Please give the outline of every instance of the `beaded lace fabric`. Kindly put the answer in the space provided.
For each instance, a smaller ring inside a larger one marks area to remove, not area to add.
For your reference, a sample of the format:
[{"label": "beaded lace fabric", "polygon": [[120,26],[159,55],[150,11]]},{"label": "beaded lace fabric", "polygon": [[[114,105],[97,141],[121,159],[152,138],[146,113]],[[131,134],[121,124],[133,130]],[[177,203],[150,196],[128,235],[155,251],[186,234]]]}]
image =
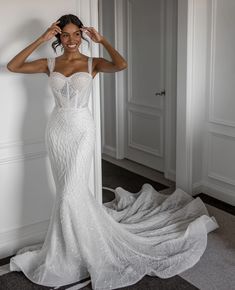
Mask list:
[{"label": "beaded lace fabric", "polygon": [[21,248],[10,261],[10,271],[22,271],[32,282],[57,289],[61,286],[77,283],[65,289],[79,289],[91,282],[92,290],[109,290],[127,286],[136,283],[146,275],[168,278],[178,274],[193,266],[200,258],[205,250],[207,242],[207,234],[218,227],[214,218],[209,216],[206,208],[200,198],[195,199],[183,191],[179,189],[169,196],[159,193],[149,184],[145,183],[137,194],[127,191],[121,187],[114,189],[115,199],[101,205],[95,199],[88,186],[88,182],[95,142],[95,124],[88,106],[89,97],[92,85],[92,58],[88,58],[88,72],[79,72],[67,77],[54,70],[55,59],[48,59],[48,66],[50,71],[49,82],[52,89],[55,101],[55,106],[48,121],[45,136],[46,146],[56,187],[56,196],[47,233],[43,243]]}]

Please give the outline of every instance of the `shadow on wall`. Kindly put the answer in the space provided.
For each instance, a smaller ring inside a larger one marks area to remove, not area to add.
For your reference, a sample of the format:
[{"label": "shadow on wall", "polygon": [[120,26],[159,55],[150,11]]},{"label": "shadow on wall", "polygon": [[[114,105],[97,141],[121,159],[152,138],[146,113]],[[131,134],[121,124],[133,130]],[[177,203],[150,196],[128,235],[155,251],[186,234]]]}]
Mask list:
[{"label": "shadow on wall", "polygon": [[[20,97],[25,105],[20,120],[22,120],[21,126],[19,126],[20,130],[16,135],[21,137],[16,141],[22,142],[21,152],[18,153],[26,158],[21,161],[22,178],[21,183],[22,185],[15,194],[20,197],[20,203],[16,204],[19,209],[18,215],[15,220],[18,220],[19,225],[31,224],[43,221],[49,217],[44,214],[46,211],[50,215],[50,210],[49,206],[53,204],[54,198],[54,194],[50,185],[48,173],[48,168],[45,149],[45,131],[48,118],[48,112],[52,110],[51,104],[53,98],[48,88],[48,78],[46,74],[18,74],[9,72],[6,66],[8,59],[5,64],[1,64],[0,69],[1,74],[6,74],[13,79],[11,83],[14,88],[14,81],[18,82],[14,91],[15,98]],[[14,39],[14,43],[10,42],[10,45],[21,47],[18,43],[23,41],[22,49],[39,37],[46,29],[41,21],[33,20],[15,28],[14,34],[8,38]],[[48,47],[49,43],[45,43],[33,53],[29,60],[32,60],[48,56]],[[0,51],[4,52],[9,49],[9,39],[0,44]],[[17,86],[20,82],[21,89],[18,97]],[[20,51],[21,48],[13,53],[17,54]],[[13,214],[11,210],[8,210],[9,214]],[[42,215],[41,220],[38,219],[40,214]],[[8,116],[13,118],[15,116]],[[18,241],[19,235],[16,239]],[[10,58],[14,56],[13,54]]]}]

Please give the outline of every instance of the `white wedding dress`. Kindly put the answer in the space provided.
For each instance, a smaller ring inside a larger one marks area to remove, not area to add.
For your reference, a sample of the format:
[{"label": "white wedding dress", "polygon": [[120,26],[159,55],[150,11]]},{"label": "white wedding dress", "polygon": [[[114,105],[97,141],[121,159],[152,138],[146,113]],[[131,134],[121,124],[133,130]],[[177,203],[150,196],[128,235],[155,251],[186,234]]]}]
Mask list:
[{"label": "white wedding dress", "polygon": [[79,289],[91,282],[92,289],[99,290],[106,290],[115,289],[136,283],[146,275],[168,278],[178,274],[193,266],[200,258],[205,250],[207,242],[207,234],[218,227],[214,218],[209,216],[205,206],[199,197],[195,199],[186,193],[179,189],[169,196],[159,193],[149,184],[144,184],[138,193],[131,193],[120,187],[115,188],[115,199],[102,205],[97,202],[88,187],[88,181],[95,141],[95,124],[87,105],[92,85],[92,58],[88,58],[88,72],[77,72],[68,77],[54,71],[54,57],[47,60],[50,73],[49,80],[55,99],[55,106],[50,116],[46,130],[45,139],[56,188],[56,197],[47,233],[43,243],[23,248],[10,260],[10,271],[22,271],[28,279],[35,283],[57,289],[61,286],[76,283],[65,289]]}]

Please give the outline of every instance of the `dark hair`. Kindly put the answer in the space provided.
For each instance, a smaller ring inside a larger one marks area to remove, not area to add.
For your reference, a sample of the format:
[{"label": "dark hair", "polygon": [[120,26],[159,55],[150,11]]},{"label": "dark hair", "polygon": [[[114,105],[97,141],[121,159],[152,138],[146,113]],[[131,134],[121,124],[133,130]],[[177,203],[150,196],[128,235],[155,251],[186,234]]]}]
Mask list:
[{"label": "dark hair", "polygon": [[[62,30],[67,24],[71,23],[81,28],[84,26],[80,19],[76,16],[72,14],[68,14],[60,17],[57,21],[61,21],[57,24]],[[59,33],[55,35],[56,39],[52,44],[52,49],[53,47],[54,52],[56,52],[56,48],[61,45],[60,35]],[[89,44],[88,40],[83,37],[83,34],[81,30],[81,35],[82,39],[86,40]]]}]

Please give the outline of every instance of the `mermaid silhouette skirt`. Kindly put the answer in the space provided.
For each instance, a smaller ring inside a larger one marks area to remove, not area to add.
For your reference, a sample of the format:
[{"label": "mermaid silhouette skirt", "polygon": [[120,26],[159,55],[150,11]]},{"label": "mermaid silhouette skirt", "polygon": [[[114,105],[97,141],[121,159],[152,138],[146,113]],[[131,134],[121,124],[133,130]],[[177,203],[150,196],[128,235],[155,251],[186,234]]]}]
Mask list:
[{"label": "mermaid silhouette skirt", "polygon": [[[47,125],[45,137],[47,150],[56,187],[56,196],[47,233],[43,243],[19,250],[10,262],[10,271],[21,271],[33,282],[40,285],[57,287],[74,283],[79,283],[73,289],[79,289],[90,281],[94,290],[110,290],[134,284],[146,275],[168,278],[178,274],[195,265],[206,250],[207,234],[218,227],[214,218],[210,217],[204,204],[199,197],[195,199],[183,191],[179,189],[169,196],[159,193],[149,184],[144,184],[139,192],[133,193],[118,186],[115,190],[115,200],[100,205],[95,199],[88,186],[89,177],[95,141],[95,123],[87,106],[79,107],[61,106],[59,93],[71,85],[69,97],[79,79],[79,84],[85,79],[79,93],[80,98],[84,92],[82,88],[91,86],[91,79],[86,73],[74,75],[70,78],[66,78],[56,73],[52,73],[57,104],[51,114]],[[89,279],[84,284],[82,279]],[[88,90],[85,95],[88,96]]]}]

